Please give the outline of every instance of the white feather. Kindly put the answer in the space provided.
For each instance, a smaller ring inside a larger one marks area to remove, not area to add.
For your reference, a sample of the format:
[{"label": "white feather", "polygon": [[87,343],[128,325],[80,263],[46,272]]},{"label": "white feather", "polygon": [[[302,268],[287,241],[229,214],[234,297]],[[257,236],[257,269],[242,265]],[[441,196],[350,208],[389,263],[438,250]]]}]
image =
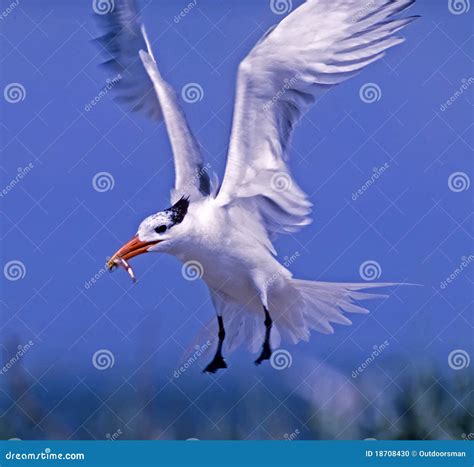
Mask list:
[{"label": "white feather", "polygon": [[[398,285],[391,283],[327,283],[293,279],[291,272],[279,263],[270,238],[278,232],[294,232],[308,223],[311,204],[291,176],[287,165],[291,134],[297,122],[328,87],[341,83],[383,56],[386,50],[404,40],[394,35],[414,18],[394,19],[393,15],[409,7],[415,0],[309,0],[274,27],[262,38],[239,67],[234,115],[225,176],[217,197],[211,190],[200,152],[173,90],[161,77],[133,0],[116,0],[116,8],[110,18],[112,29],[101,40],[114,57],[109,64],[123,71],[124,79],[117,88],[130,100],[135,110],[145,110],[156,119],[164,118],[174,155],[176,172],[174,196],[191,195],[191,202],[183,219],[161,234],[156,231],[156,215],[140,225],[138,240],[154,243],[146,250],[172,254],[186,264],[198,265],[200,274],[210,289],[215,308],[226,330],[225,346],[231,351],[244,342],[254,352],[259,350],[265,335],[264,317],[272,316],[271,347],[278,347],[281,337],[294,343],[309,339],[311,331],[333,333],[333,324],[350,325],[349,313],[367,313],[367,309],[356,302],[381,296],[363,290]],[[215,340],[216,332],[209,339]]]},{"label": "white feather", "polygon": [[343,82],[369,64],[381,58],[387,49],[400,43],[404,39],[392,35],[415,18],[393,20],[388,18],[410,6],[415,0],[374,0],[368,3],[364,0],[309,0],[268,32],[239,66],[233,123],[226,170],[218,200],[224,206],[240,198],[256,198],[259,211],[270,234],[281,232],[293,232],[308,223],[311,204],[290,174],[287,163],[291,134],[297,122],[328,87]]},{"label": "white feather", "polygon": [[132,110],[141,112],[154,120],[165,122],[174,157],[175,173],[175,185],[171,198],[173,203],[183,195],[197,200],[204,195],[209,195],[211,190],[209,175],[205,167],[199,146],[190,129],[175,92],[171,86],[161,77],[152,52],[151,46],[134,0],[117,0],[113,11],[99,18],[107,34],[97,39],[112,58],[105,63],[106,67],[120,74],[121,78],[113,88],[119,101],[127,103]]}]

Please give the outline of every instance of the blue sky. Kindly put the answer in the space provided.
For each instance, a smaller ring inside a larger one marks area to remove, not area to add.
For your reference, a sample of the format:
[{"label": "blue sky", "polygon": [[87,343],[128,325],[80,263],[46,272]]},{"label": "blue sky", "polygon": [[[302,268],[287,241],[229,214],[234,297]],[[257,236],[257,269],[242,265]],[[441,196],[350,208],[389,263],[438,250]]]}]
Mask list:
[{"label": "blue sky", "polygon": [[[16,266],[21,277],[1,274],[1,338],[6,360],[12,352],[8,342],[35,343],[21,363],[36,377],[69,379],[98,376],[90,358],[98,349],[109,349],[116,361],[108,376],[110,382],[129,377],[138,366],[145,375],[171,375],[199,327],[215,315],[204,283],[185,281],[175,258],[147,254],[132,261],[139,280],[134,286],[123,271],[102,274],[105,259],[130,237],[143,217],[168,206],[173,177],[170,149],[164,128],[126,111],[106,95],[89,111],[84,107],[98,95],[108,76],[99,66],[101,58],[91,40],[99,34],[90,2],[63,2],[47,0],[10,6],[10,0],[0,3],[5,14],[1,20],[1,89],[19,83],[20,97],[1,98],[1,184],[8,192],[1,197],[1,268]],[[436,366],[449,373],[448,354],[458,348],[472,355],[472,298],[473,264],[461,265],[472,253],[472,163],[472,13],[450,12],[448,1],[419,1],[409,12],[423,17],[402,32],[407,41],[355,78],[325,94],[294,132],[291,166],[294,176],[314,204],[314,223],[296,235],[280,237],[276,243],[280,258],[298,253],[290,268],[297,278],[331,281],[362,281],[359,269],[366,261],[377,262],[379,280],[423,284],[421,288],[398,288],[388,300],[371,304],[372,315],[353,317],[353,327],[338,327],[334,336],[314,335],[311,343],[288,348],[296,363],[298,353],[320,359],[347,375],[378,345],[388,339],[391,348],[380,358],[381,365],[395,374],[408,366]],[[163,75],[179,92],[188,83],[199,83],[204,93],[197,103],[183,103],[184,109],[214,171],[222,178],[231,120],[236,67],[266,29],[283,17],[270,10],[269,1],[201,1],[177,22],[175,18],[189,1],[156,1],[146,7],[145,21]],[[271,367],[254,369],[252,355],[240,351],[228,359],[231,369],[246,376],[270,374]],[[106,171],[112,189],[97,191],[93,185],[94,176]],[[376,89],[378,100],[364,103],[360,89],[368,84]],[[384,166],[383,172],[367,190],[367,181]],[[188,377],[188,385],[201,378],[196,368]],[[456,277],[447,284],[441,285],[452,273]]]}]

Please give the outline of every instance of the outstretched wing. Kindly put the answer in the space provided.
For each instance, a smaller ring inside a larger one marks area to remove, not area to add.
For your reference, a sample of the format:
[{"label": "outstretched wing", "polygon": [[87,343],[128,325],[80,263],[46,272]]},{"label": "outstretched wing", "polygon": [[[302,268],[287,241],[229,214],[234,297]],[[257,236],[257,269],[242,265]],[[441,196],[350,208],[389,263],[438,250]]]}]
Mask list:
[{"label": "outstretched wing", "polygon": [[217,198],[223,205],[248,199],[249,209],[257,207],[269,233],[291,232],[310,222],[309,216],[311,204],[291,176],[287,164],[289,142],[294,126],[323,91],[350,78],[369,64],[381,58],[386,50],[405,40],[394,34],[416,18],[393,19],[393,16],[409,7],[416,0],[308,0],[268,32],[243,61],[239,67],[233,123],[225,176]]},{"label": "outstretched wing", "polygon": [[158,70],[135,0],[115,0],[113,12],[98,16],[106,34],[96,39],[110,58],[104,64],[114,75],[112,88],[116,94],[116,99],[127,104],[134,111],[138,111],[159,122],[164,119],[174,156],[175,170],[175,188],[171,198],[173,202],[185,195],[194,198],[209,194],[210,190],[209,175],[204,165],[198,144],[192,134],[173,88],[162,78]]}]

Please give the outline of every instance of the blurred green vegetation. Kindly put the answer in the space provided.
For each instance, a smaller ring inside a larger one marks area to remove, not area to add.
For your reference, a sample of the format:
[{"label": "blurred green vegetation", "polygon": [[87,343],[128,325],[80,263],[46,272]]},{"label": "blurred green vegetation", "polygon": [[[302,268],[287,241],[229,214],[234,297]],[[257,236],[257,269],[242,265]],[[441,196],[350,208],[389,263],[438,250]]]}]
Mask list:
[{"label": "blurred green vegetation", "polygon": [[[326,374],[316,383],[306,382],[305,391],[293,391],[279,373],[265,380],[256,380],[251,391],[247,382],[235,377],[229,377],[206,389],[208,397],[201,395],[193,400],[193,377],[184,382],[160,380],[116,394],[104,388],[103,395],[95,392],[98,387],[79,381],[74,390],[69,392],[59,388],[64,382],[58,381],[57,391],[45,390],[38,384],[18,365],[8,376],[4,374],[1,400],[0,435],[2,439],[173,439],[287,439],[291,440],[320,439],[472,439],[474,431],[472,377],[468,372],[454,372],[447,376],[442,376],[433,371],[407,374],[393,384],[374,378],[367,378],[362,382],[343,377],[335,371],[332,376]],[[333,389],[337,379],[338,389]]]}]

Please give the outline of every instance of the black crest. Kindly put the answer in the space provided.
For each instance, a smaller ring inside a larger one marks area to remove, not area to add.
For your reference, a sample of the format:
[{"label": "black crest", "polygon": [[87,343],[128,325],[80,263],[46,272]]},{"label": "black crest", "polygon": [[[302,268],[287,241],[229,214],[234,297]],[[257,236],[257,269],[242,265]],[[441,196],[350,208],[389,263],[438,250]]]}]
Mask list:
[{"label": "black crest", "polygon": [[171,215],[171,219],[173,224],[177,224],[182,222],[188,210],[189,204],[189,198],[184,196],[178,200],[172,207],[166,210]]}]

